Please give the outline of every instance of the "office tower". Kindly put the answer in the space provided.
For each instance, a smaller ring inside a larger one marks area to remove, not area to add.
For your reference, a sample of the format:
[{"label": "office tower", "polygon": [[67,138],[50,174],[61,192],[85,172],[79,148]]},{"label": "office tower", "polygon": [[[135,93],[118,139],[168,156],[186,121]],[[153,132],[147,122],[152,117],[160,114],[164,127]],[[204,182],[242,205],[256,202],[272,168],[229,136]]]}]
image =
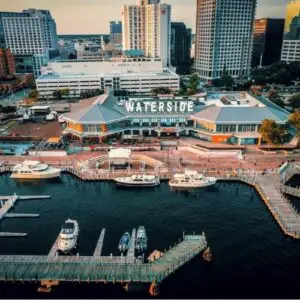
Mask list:
[{"label": "office tower", "polygon": [[267,66],[275,62],[280,60],[282,45],[284,29],[284,19],[275,19],[265,18],[255,20],[254,28],[253,41],[252,63],[252,67],[263,66]]},{"label": "office tower", "polygon": [[286,16],[285,27],[285,33],[289,32],[291,23],[292,23],[293,18],[299,15],[300,11],[300,0],[289,0],[287,6]]},{"label": "office tower", "polygon": [[11,52],[10,49],[0,48],[0,79],[4,77],[11,76],[15,74],[16,73],[16,69],[14,57]]},{"label": "office tower", "polygon": [[49,11],[30,9],[29,10],[25,10],[21,13],[0,13],[1,22],[0,25],[0,32],[3,32],[4,36],[5,46],[11,49],[12,53],[16,58],[17,72],[33,72],[36,77],[40,75],[40,68],[48,62],[49,58],[54,57],[57,52],[57,41],[56,24]]},{"label": "office tower", "polygon": [[171,65],[175,67],[178,74],[186,74],[190,72],[190,68],[191,58],[190,56],[191,52],[191,29],[187,29],[185,24],[180,22],[172,22],[171,25]]},{"label": "office tower", "polygon": [[170,65],[170,54],[171,32],[171,6],[167,4],[161,4],[159,0],[138,0],[136,5],[126,5],[122,7],[122,21],[123,27],[122,31],[123,35],[123,50],[143,50],[146,56],[156,58],[161,58],[164,66],[166,67]]},{"label": "office tower", "polygon": [[243,78],[249,74],[251,65],[252,39],[255,12],[256,10],[256,0],[197,0],[196,42],[195,49],[195,63],[194,68],[202,79],[209,80],[222,76],[223,70],[226,69],[229,75],[236,78],[238,77]]},{"label": "office tower", "polygon": [[285,27],[285,31],[281,55],[281,60],[287,62],[300,61],[300,0],[293,0],[288,2]]},{"label": "office tower", "polygon": [[118,21],[111,21],[110,24],[110,42],[113,44],[122,44],[122,22]]}]

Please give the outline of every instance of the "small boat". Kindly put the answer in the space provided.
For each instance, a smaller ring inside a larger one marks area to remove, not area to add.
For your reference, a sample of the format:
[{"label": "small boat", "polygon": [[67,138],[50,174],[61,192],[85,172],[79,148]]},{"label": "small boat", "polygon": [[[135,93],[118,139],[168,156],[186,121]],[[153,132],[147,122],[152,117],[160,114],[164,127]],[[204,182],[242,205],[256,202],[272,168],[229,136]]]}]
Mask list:
[{"label": "small boat", "polygon": [[151,187],[158,186],[160,183],[160,179],[157,177],[153,175],[149,175],[143,174],[141,175],[133,175],[129,177],[123,177],[115,178],[115,181],[118,186],[135,187]]},{"label": "small boat", "polygon": [[130,243],[130,234],[127,232],[121,237],[118,248],[121,251],[119,252],[123,252],[127,250],[128,250]]},{"label": "small boat", "polygon": [[42,163],[38,161],[33,161],[27,160],[22,163],[18,164],[13,167],[12,172],[11,178],[18,179],[47,179],[56,178],[60,176],[60,174],[61,170],[50,166],[46,164]]},{"label": "small boat", "polygon": [[169,186],[175,188],[200,188],[212,186],[216,184],[217,180],[217,178],[213,177],[206,177],[202,174],[201,174],[196,171],[189,170],[185,170],[185,172],[183,173],[179,173],[175,174],[171,180],[169,182]]},{"label": "small boat", "polygon": [[136,241],[135,248],[137,251],[142,252],[146,250],[147,248],[147,244],[148,240],[145,228],[143,227],[145,226],[140,226],[137,231]]},{"label": "small boat", "polygon": [[58,250],[59,250],[65,253],[70,251],[77,246],[77,241],[79,234],[79,226],[77,221],[69,219],[65,221],[65,222],[62,226],[58,242]]}]

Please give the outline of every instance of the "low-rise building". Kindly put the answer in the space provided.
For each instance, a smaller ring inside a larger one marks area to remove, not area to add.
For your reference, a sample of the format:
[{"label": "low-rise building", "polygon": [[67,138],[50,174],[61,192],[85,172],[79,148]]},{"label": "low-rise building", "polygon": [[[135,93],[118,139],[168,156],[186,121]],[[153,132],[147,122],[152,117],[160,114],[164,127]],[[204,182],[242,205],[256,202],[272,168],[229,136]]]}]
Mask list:
[{"label": "low-rise building", "polygon": [[260,127],[264,119],[271,119],[281,126],[288,127],[289,113],[265,99],[258,99],[246,93],[214,94],[209,96],[203,105],[197,98],[175,97],[171,95],[162,97],[157,99],[144,97],[125,100],[114,97],[112,91],[96,98],[94,102],[79,110],[64,115],[63,118],[67,124],[64,134],[72,139],[77,138],[81,140],[97,139],[101,140],[111,136],[124,136],[164,137],[171,137],[190,136],[215,143],[250,144],[257,144],[261,143]]},{"label": "low-rise building", "polygon": [[108,61],[68,61],[50,62],[47,67],[42,68],[42,75],[35,81],[41,98],[51,98],[55,90],[68,89],[71,97],[79,97],[82,92],[99,89],[112,88],[115,90],[126,90],[139,93],[149,93],[152,89],[162,87],[170,88],[175,91],[179,89],[180,83],[180,77],[175,73],[173,68],[170,69],[162,67],[162,61],[159,59],[137,58],[124,58],[120,59],[112,59]]}]

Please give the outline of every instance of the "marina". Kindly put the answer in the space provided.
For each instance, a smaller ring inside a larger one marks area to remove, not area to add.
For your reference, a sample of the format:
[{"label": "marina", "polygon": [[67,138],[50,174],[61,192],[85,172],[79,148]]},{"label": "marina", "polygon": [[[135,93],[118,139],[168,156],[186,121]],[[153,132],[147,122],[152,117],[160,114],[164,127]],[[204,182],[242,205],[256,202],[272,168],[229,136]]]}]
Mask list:
[{"label": "marina", "polygon": [[[136,235],[136,233],[129,231],[131,233],[131,241],[129,249],[126,255],[123,255],[116,251],[119,237],[123,234],[119,231],[120,221],[111,228],[111,222],[106,218],[103,219],[103,213],[97,209],[98,213],[88,218],[88,223],[92,222],[95,228],[99,228],[94,234],[92,239],[87,237],[85,232],[86,232],[87,225],[83,225],[87,222],[80,219],[80,215],[86,212],[86,207],[84,210],[82,204],[88,201],[94,202],[89,210],[96,210],[93,205],[98,205],[95,201],[95,195],[90,194],[92,186],[98,196],[99,191],[102,194],[103,192],[112,190],[106,197],[102,195],[100,202],[107,201],[111,202],[111,196],[111,192],[118,194],[118,201],[119,205],[122,203],[128,205],[133,211],[137,210],[140,211],[137,206],[141,199],[137,199],[145,192],[141,189],[132,191],[128,190],[114,190],[113,187],[114,185],[105,181],[103,183],[89,182],[82,182],[79,180],[68,175],[62,175],[61,179],[64,185],[71,185],[73,190],[75,188],[74,195],[71,191],[71,188],[69,188],[71,194],[67,196],[72,198],[73,207],[82,208],[79,216],[74,213],[78,210],[72,210],[67,215],[68,216],[79,218],[79,224],[83,226],[83,230],[80,234],[80,241],[78,251],[77,249],[78,255],[70,256],[62,256],[57,254],[57,244],[56,240],[57,236],[53,237],[52,242],[52,246],[48,246],[48,250],[44,248],[44,250],[37,255],[26,251],[26,246],[20,253],[19,251],[14,253],[13,247],[10,247],[3,251],[8,254],[2,254],[0,258],[0,263],[1,267],[3,262],[7,261],[11,262],[14,258],[13,265],[22,272],[18,272],[14,273],[14,267],[10,267],[11,273],[16,275],[4,276],[7,283],[12,280],[16,283],[18,281],[16,273],[20,275],[24,270],[28,270],[29,274],[31,269],[41,268],[42,272],[46,272],[47,269],[52,274],[58,274],[59,278],[54,276],[46,278],[36,278],[36,280],[30,279],[32,280],[26,279],[29,281],[42,283],[46,279],[51,279],[49,285],[56,289],[55,283],[59,282],[59,286],[65,282],[87,282],[85,283],[99,282],[116,283],[143,282],[148,285],[154,282],[163,282],[163,286],[167,286],[169,281],[168,277],[174,273],[181,274],[175,271],[186,265],[190,266],[189,261],[194,259],[193,251],[188,251],[191,240],[186,243],[186,240],[178,240],[179,234],[171,234],[167,240],[172,246],[167,245],[163,246],[164,235],[162,231],[154,228],[157,232],[157,236],[162,235],[160,244],[154,245],[152,240],[153,238],[153,219],[143,217],[143,223],[149,231],[150,238],[149,253],[147,250],[146,256],[155,249],[159,249],[164,255],[158,260],[150,264],[140,261],[135,255],[137,255],[132,247],[135,243],[132,240]],[[222,191],[222,194],[225,193],[224,187],[228,193],[228,191],[235,191],[234,186],[241,186],[237,189],[245,188],[240,182],[247,182],[248,185],[254,186],[259,184],[261,186],[270,184],[268,180],[274,181],[275,187],[278,182],[278,175],[273,174],[257,176],[253,177],[240,174],[227,174],[227,176],[223,175],[218,177],[218,182],[215,187],[210,187],[206,189],[200,189],[199,193],[203,196],[196,196],[200,197],[197,202],[207,205],[201,198],[215,195],[214,199],[218,191]],[[184,193],[175,193],[170,190],[166,183],[163,182],[158,190],[152,189],[147,192],[148,196],[153,199],[160,195],[153,205],[158,205],[158,202],[162,206],[164,202],[169,196],[174,202],[174,198],[180,197],[181,201],[182,202],[186,194]],[[58,183],[45,183],[41,182],[33,185],[25,182],[20,185],[26,188],[26,194],[16,188],[15,190],[20,194],[24,195],[29,194],[33,194],[32,190],[34,186],[38,187],[47,186],[47,189],[43,192],[50,195],[54,193],[52,189],[56,187]],[[42,217],[39,219],[43,223],[46,217],[40,210],[34,209],[35,205],[42,206],[46,205],[50,207],[50,201],[40,201],[28,202],[22,201],[23,204],[30,205],[26,210],[34,211],[40,213]],[[123,224],[122,228],[127,229],[131,228],[136,229],[141,221],[141,217],[135,214],[129,218],[131,226],[129,224],[124,227],[124,222],[120,222]],[[216,242],[216,237],[214,238],[209,238],[209,244],[212,248],[213,256],[213,264],[215,261],[216,257],[220,256],[220,252],[218,250],[214,250]],[[209,225],[209,221],[201,222],[197,222],[197,228],[201,228],[207,232],[213,232]],[[54,206],[53,202],[58,203],[64,203],[65,201],[60,196],[57,195],[50,200]],[[88,199],[86,197],[77,199],[78,193],[82,189],[87,191]],[[60,221],[60,224],[66,218],[66,215],[61,213],[57,211],[57,217]],[[61,263],[64,267],[62,272],[52,272],[52,266],[58,270]],[[4,174],[4,182],[9,183],[8,187],[12,184],[11,180]],[[103,266],[104,271],[94,272],[99,269],[94,265],[97,264]],[[4,227],[8,233],[10,230],[5,223],[11,219],[9,218],[5,219]],[[28,236],[32,239],[36,239],[36,235],[29,231]],[[276,225],[275,228],[275,235],[280,237],[281,235]],[[79,270],[83,270],[82,265],[83,263],[86,267],[85,272],[81,274]],[[100,223],[95,219],[98,215],[102,216]],[[210,256],[210,252],[204,256],[209,262]],[[211,199],[210,198],[211,205],[216,205],[215,200]],[[180,228],[181,233],[185,226],[181,223]],[[102,224],[109,229],[106,234]],[[196,253],[196,257],[206,249],[205,247],[202,251]],[[58,235],[57,226],[52,226]],[[123,275],[111,276],[116,272]],[[211,218],[215,219],[213,210],[212,210]],[[160,216],[156,222],[163,222]],[[188,232],[193,231],[196,227],[189,227],[191,228]],[[281,210],[274,211],[279,216]],[[143,201],[145,207],[149,207],[149,201],[146,205]],[[164,269],[161,267],[162,265],[170,267]],[[28,278],[33,275],[27,275],[23,278]],[[9,254],[9,249],[13,250],[12,254]],[[140,278],[134,276],[136,271],[139,277]],[[9,192],[4,189],[5,194],[9,194]],[[187,240],[191,235],[185,235]],[[132,274],[130,278],[126,277],[128,274]],[[178,205],[178,209],[182,210],[182,203],[181,204],[179,209]],[[260,203],[259,198],[257,198],[258,202],[255,203]],[[246,190],[251,189],[252,189],[248,186]],[[130,202],[126,201],[126,199],[130,199]],[[186,215],[186,211],[181,212]],[[114,239],[111,239],[111,235],[113,235]],[[107,278],[106,274],[111,274]],[[134,267],[130,268],[133,263]],[[101,188],[101,192],[97,187]],[[256,197],[251,193],[252,197]],[[236,207],[240,207],[238,203]],[[104,235],[106,237],[104,243]],[[179,257],[179,259],[175,259],[175,257]],[[174,265],[173,261],[177,261]],[[8,263],[4,263],[5,267]],[[72,264],[72,268],[68,266]],[[232,197],[227,198],[232,200]],[[259,213],[259,218],[262,218]],[[10,244],[11,239],[8,239]],[[2,270],[7,270],[6,267]],[[174,211],[175,207],[171,209]],[[110,218],[113,216],[109,214]],[[259,208],[263,210],[263,207]],[[200,256],[202,260],[202,254]],[[73,273],[78,275],[72,275]]]}]

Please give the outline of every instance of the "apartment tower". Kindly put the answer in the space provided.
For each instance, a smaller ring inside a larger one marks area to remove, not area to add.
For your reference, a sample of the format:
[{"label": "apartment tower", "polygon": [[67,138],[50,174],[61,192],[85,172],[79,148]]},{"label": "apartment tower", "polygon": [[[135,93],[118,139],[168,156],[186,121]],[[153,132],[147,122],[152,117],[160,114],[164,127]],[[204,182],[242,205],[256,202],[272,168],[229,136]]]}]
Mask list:
[{"label": "apartment tower", "polygon": [[201,78],[206,80],[210,80],[221,77],[224,69],[226,69],[227,73],[235,78],[245,78],[250,72],[251,64],[252,40],[254,20],[257,0],[197,0],[196,40],[195,51],[195,63],[194,68]]},{"label": "apartment tower", "polygon": [[171,26],[171,6],[167,4],[161,4],[159,0],[138,0],[136,5],[124,5],[122,8],[122,21],[123,27],[122,31],[123,37],[123,50],[144,50],[145,56],[155,58],[161,58],[161,59],[165,68],[170,65]]}]

